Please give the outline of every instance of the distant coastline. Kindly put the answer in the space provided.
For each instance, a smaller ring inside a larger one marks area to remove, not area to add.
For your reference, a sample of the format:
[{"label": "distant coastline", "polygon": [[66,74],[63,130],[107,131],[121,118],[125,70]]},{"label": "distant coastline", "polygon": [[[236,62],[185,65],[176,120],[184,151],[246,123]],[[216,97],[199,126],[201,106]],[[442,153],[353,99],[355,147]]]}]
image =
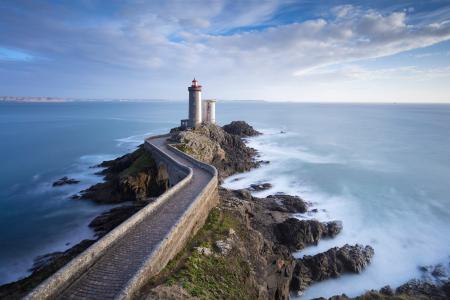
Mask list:
[{"label": "distant coastline", "polygon": [[53,97],[40,97],[20,96],[0,96],[0,102],[13,102],[34,103],[56,103],[72,101],[70,99]]},{"label": "distant coastline", "polygon": [[4,102],[25,103],[55,103],[78,102],[145,102],[172,101],[176,101],[174,100],[150,99],[124,99],[120,98],[116,99],[110,99],[106,98],[102,99],[98,98],[97,99],[77,98],[52,97],[27,96],[0,96],[0,103]]}]

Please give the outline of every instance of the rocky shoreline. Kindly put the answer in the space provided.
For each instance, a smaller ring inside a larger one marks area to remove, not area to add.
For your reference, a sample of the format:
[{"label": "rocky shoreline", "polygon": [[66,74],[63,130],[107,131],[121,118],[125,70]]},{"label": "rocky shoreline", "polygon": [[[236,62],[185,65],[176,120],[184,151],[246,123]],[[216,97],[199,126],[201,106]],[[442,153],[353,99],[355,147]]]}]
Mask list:
[{"label": "rocky shoreline", "polygon": [[[313,283],[338,277],[346,273],[361,273],[375,254],[371,245],[348,245],[332,248],[322,253],[297,259],[292,254],[310,245],[317,245],[321,239],[334,237],[342,231],[343,225],[341,221],[321,222],[309,219],[303,220],[292,218],[293,214],[310,214],[315,212],[306,201],[298,197],[289,195],[273,195],[263,198],[254,197],[251,193],[272,188],[269,183],[256,183],[243,190],[219,189],[219,205],[212,210],[206,223],[190,241],[183,251],[177,255],[159,275],[148,280],[147,284],[140,294],[141,299],[289,299],[292,293],[299,295]],[[152,157],[140,146],[137,150],[114,160],[102,162],[99,166],[105,168],[99,173],[105,180],[73,196],[74,201],[93,201],[97,203],[123,204],[104,213],[92,220],[89,226],[95,233],[95,239],[82,241],[66,251],[47,254],[36,258],[31,275],[15,282],[0,286],[0,299],[19,299],[81,252],[169,188],[167,171],[158,168]],[[216,167],[221,181],[228,176],[253,169],[269,162],[257,160],[257,151],[246,145],[245,138],[262,134],[243,121],[236,121],[224,126],[205,125],[196,130],[184,131],[179,128],[171,129],[171,139],[180,150]],[[395,290],[385,287],[378,291],[370,291],[356,299],[447,299],[450,295],[450,285],[448,281],[435,285],[420,280],[404,284]],[[74,179],[63,177],[55,185],[72,184]],[[329,299],[351,299],[343,294]]]}]

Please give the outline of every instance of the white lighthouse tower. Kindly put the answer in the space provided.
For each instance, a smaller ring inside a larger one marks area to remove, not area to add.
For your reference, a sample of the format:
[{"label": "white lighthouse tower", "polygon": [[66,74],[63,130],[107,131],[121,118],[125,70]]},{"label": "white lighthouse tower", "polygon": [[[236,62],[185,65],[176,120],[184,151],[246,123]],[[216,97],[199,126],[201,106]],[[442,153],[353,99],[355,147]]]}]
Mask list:
[{"label": "white lighthouse tower", "polygon": [[200,126],[202,122],[202,108],[201,93],[202,87],[195,78],[193,79],[191,87],[188,87],[189,95],[189,112],[188,127],[192,128],[196,128]]},{"label": "white lighthouse tower", "polygon": [[202,87],[195,78],[192,82],[191,86],[188,87],[189,95],[189,115],[188,119],[182,119],[180,127],[182,130],[198,128],[202,123],[209,124],[215,124],[215,108],[216,100],[210,99],[202,101],[201,97]]}]

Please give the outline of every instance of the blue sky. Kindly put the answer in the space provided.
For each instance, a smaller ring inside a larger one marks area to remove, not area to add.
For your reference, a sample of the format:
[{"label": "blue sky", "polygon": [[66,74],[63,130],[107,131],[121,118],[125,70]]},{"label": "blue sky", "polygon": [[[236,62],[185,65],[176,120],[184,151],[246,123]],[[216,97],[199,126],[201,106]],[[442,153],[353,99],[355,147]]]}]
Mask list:
[{"label": "blue sky", "polygon": [[223,0],[201,1],[196,0],[142,1],[137,0],[119,1],[80,0],[44,1],[5,0],[0,2],[0,95],[43,96],[96,98],[185,99],[190,79],[195,76],[203,83],[205,96],[221,99],[260,99],[276,101],[425,102],[450,102],[450,1],[274,1],[252,0],[245,1]]}]

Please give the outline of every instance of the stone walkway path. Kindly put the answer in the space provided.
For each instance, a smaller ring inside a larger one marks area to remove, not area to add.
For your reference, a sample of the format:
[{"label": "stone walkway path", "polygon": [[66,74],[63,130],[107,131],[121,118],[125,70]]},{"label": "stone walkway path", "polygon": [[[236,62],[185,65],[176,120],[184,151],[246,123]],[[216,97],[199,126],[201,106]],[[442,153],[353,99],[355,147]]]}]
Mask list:
[{"label": "stone walkway path", "polygon": [[136,273],[146,257],[150,254],[200,192],[203,187],[211,180],[212,176],[204,170],[197,167],[189,161],[169,150],[164,143],[166,138],[150,139],[151,143],[165,152],[179,162],[193,169],[193,177],[191,182],[178,193],[161,205],[150,215],[143,221],[134,227],[127,235],[116,241],[114,245],[92,266],[63,292],[57,299],[113,299]]}]

